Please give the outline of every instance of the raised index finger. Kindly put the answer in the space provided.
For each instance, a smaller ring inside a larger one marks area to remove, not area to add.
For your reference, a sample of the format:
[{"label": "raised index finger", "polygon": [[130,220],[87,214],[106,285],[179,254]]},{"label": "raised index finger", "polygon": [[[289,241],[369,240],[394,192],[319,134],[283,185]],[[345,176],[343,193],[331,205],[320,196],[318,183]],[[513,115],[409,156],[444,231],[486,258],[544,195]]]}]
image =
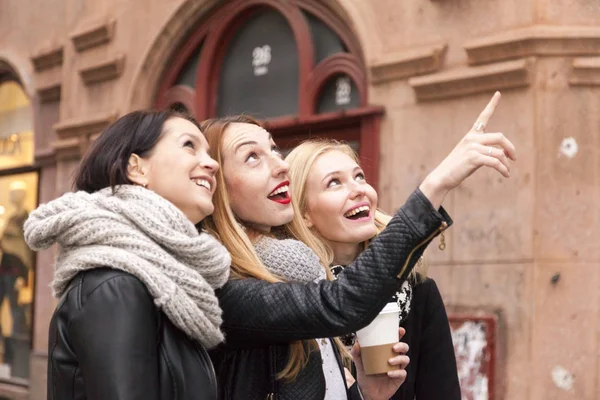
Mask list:
[{"label": "raised index finger", "polygon": [[500,92],[496,91],[492,98],[485,108],[481,113],[476,121],[476,124],[481,124],[485,127],[488,123],[492,116],[499,101],[501,97]]}]

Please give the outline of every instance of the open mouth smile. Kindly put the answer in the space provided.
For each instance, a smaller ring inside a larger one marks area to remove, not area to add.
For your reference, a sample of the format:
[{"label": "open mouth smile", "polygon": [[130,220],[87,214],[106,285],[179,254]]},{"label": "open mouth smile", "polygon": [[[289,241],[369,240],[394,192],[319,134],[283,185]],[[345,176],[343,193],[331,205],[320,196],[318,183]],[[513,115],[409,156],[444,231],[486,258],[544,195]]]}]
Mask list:
[{"label": "open mouth smile", "polygon": [[289,195],[289,181],[284,181],[275,187],[272,192],[266,197],[273,201],[280,204],[288,204],[292,201]]},{"label": "open mouth smile", "polygon": [[203,177],[202,177],[191,178],[192,182],[193,182],[198,186],[206,188],[209,192],[211,192],[212,186],[211,180],[207,178]]},{"label": "open mouth smile", "polygon": [[361,203],[354,206],[344,214],[344,217],[352,221],[363,221],[371,219],[371,206],[367,203]]}]

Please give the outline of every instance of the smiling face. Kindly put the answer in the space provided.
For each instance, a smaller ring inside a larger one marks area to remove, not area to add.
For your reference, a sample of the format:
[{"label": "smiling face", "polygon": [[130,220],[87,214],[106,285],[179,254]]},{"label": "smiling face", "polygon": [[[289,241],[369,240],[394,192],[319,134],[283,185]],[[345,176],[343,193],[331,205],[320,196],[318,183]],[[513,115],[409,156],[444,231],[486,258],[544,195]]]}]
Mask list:
[{"label": "smiling face", "polygon": [[306,223],[315,230],[328,242],[335,252],[340,245],[356,246],[363,242],[372,238],[377,234],[377,230],[374,219],[374,214],[377,207],[378,197],[373,187],[366,182],[364,173],[358,164],[348,155],[341,151],[333,150],[321,155],[314,163],[309,172],[306,184],[306,209],[304,215]]},{"label": "smiling face", "polygon": [[232,123],[226,128],[222,140],[222,165],[225,184],[229,197],[231,208],[236,216],[248,226],[260,231],[267,232],[273,227],[279,226],[290,222],[293,217],[293,211],[289,194],[288,165],[283,159],[269,132],[257,125],[249,123]]},{"label": "smiling face", "polygon": [[161,137],[148,156],[142,158],[134,154],[130,157],[128,169],[129,179],[138,184],[143,185],[168,200],[181,210],[195,225],[214,211],[212,199],[216,186],[215,175],[219,167],[217,162],[208,155],[208,143],[196,125],[184,118],[174,117],[169,119],[164,123]]}]

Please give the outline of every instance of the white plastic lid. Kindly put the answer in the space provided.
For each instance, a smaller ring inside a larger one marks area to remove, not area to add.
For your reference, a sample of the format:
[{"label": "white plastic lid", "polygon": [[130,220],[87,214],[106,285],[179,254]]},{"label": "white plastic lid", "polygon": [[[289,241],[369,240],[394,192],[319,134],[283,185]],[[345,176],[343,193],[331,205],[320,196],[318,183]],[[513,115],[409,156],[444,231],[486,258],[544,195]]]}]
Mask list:
[{"label": "white plastic lid", "polygon": [[396,312],[397,314],[400,310],[400,309],[397,303],[398,302],[389,302],[391,303],[387,303],[380,313],[381,314],[386,313]]}]

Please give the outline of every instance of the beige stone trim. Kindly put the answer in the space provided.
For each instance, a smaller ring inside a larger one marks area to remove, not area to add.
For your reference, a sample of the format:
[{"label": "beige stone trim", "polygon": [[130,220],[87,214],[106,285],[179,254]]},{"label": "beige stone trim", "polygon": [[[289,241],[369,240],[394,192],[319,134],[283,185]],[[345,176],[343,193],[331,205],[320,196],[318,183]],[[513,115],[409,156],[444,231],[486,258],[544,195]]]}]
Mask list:
[{"label": "beige stone trim", "polygon": [[569,83],[576,86],[600,86],[600,57],[586,57],[584,58],[575,58],[573,61],[573,68],[571,77]]},{"label": "beige stone trim", "polygon": [[0,396],[4,398],[8,398],[12,400],[29,400],[29,389],[20,385],[15,385],[7,383],[0,382]]},{"label": "beige stone trim", "polygon": [[57,161],[62,161],[75,159],[79,159],[81,156],[82,152],[81,152],[83,144],[82,137],[70,137],[72,138],[59,139],[51,143],[52,148],[55,153],[55,157]]},{"label": "beige stone trim", "polygon": [[464,67],[435,74],[412,78],[408,82],[415,92],[418,101],[423,101],[451,98],[460,96],[505,89],[523,87],[529,85],[530,81],[529,73],[535,60],[530,58],[504,62],[484,66],[470,67]]},{"label": "beige stone trim", "polygon": [[47,103],[60,101],[61,95],[61,87],[62,85],[59,81],[48,86],[36,87],[36,91],[39,97],[41,103]]},{"label": "beige stone trim", "polygon": [[115,58],[92,65],[84,67],[79,69],[79,73],[86,85],[90,85],[118,78],[123,72],[125,61],[125,55],[120,55]]},{"label": "beige stone trim", "polygon": [[70,38],[78,52],[81,52],[94,47],[108,43],[113,39],[116,22],[115,18],[110,20],[98,23],[89,23],[78,31],[70,34]]},{"label": "beige stone trim", "polygon": [[61,96],[62,78],[62,69],[53,68],[53,69],[48,70],[38,73],[35,79],[36,85],[36,91],[42,103],[45,103],[59,101]]},{"label": "beige stone trim", "polygon": [[92,135],[102,131],[111,123],[116,119],[117,114],[116,110],[111,112],[100,114],[83,119],[73,119],[60,122],[54,125],[54,129],[60,139],[77,138],[79,137]]},{"label": "beige stone trim", "polygon": [[442,66],[447,47],[446,42],[437,44],[408,50],[403,52],[386,55],[374,61],[370,68],[372,83],[378,83],[401,79],[433,72],[440,70]]},{"label": "beige stone trim", "polygon": [[31,56],[31,60],[34,66],[35,71],[38,72],[59,66],[62,66],[64,58],[63,57],[63,45],[59,45],[47,49],[41,50]]},{"label": "beige stone trim", "polygon": [[51,148],[36,151],[34,157],[36,165],[43,166],[48,166],[56,164],[56,154],[55,150],[52,146]]},{"label": "beige stone trim", "polygon": [[600,27],[590,26],[556,26],[537,25],[526,28],[516,29],[471,41],[464,45],[468,57],[468,61],[470,65],[494,62],[508,59],[535,56],[561,56],[584,55],[600,55]]}]

